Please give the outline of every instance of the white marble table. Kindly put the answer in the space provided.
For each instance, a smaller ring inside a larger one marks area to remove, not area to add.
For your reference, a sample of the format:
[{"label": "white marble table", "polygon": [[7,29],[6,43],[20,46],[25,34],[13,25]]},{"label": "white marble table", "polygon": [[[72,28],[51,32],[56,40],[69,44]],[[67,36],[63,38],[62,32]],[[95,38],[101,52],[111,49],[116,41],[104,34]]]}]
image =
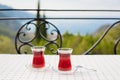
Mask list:
[{"label": "white marble table", "polygon": [[73,55],[71,56],[72,62],[72,66],[79,65],[89,68],[96,69],[97,71],[88,70],[81,68],[80,69],[75,72],[77,73],[71,74],[63,74],[53,71],[53,68],[52,70],[51,66],[55,66],[54,67],[58,65],[58,59],[59,59],[58,55],[45,55],[45,61],[50,64],[49,68],[46,69],[48,70],[42,71],[36,71],[29,69],[31,68],[26,67],[26,65],[30,65],[32,60],[32,55],[20,55],[14,54],[16,55],[8,54],[0,54],[0,80],[120,80],[120,55]]}]

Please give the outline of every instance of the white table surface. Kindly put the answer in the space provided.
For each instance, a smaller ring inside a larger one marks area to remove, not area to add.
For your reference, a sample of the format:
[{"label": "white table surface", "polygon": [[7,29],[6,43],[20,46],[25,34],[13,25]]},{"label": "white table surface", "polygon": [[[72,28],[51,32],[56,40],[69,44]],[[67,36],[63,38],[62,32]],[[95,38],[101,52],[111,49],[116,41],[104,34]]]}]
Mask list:
[{"label": "white table surface", "polygon": [[50,66],[46,71],[35,71],[25,66],[27,65],[31,66],[30,65],[32,61],[32,55],[20,55],[14,54],[16,55],[8,54],[0,54],[0,80],[120,80],[120,55],[75,55],[77,56],[73,55],[71,56],[72,64],[73,68],[76,65],[80,65],[88,68],[92,68],[98,70],[96,71],[88,70],[81,68],[74,74],[61,74],[57,72],[53,71],[53,68],[52,70],[51,66],[57,67],[58,63],[59,57],[58,55],[45,55],[45,61],[50,64]]}]

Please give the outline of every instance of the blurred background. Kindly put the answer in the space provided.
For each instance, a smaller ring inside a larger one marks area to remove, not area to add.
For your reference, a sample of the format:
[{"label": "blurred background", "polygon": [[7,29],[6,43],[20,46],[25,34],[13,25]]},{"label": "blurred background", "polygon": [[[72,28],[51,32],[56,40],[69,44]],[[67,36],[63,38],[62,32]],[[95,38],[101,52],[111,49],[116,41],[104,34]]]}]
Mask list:
[{"label": "blurred background", "polygon": [[[118,20],[94,20],[90,20],[84,19],[86,20],[78,19],[63,19],[57,20],[59,19],[53,20],[48,20],[50,19],[46,20],[54,24],[60,31],[62,35],[63,41],[62,47],[70,47],[74,49],[73,54],[82,54],[92,46],[100,37],[107,28]],[[67,9],[78,10],[120,10],[120,4],[119,6],[120,0],[58,0],[33,0],[0,0],[0,9],[38,9],[38,1],[40,4],[39,8],[42,9],[48,9],[63,10]],[[0,53],[6,53],[4,54],[10,53],[8,54],[13,54],[17,53],[15,49],[15,37],[17,32],[22,25],[29,21],[30,20],[0,20]],[[54,12],[48,11],[40,11],[40,16],[44,16],[47,18],[64,18],[62,17],[71,18],[96,18],[120,18],[120,11],[118,12],[97,12],[83,11],[73,12],[67,11],[69,12],[63,11],[52,11]],[[115,40],[120,37],[120,24],[116,25],[108,32],[108,33],[98,46],[92,51],[92,54],[113,54],[113,48]],[[15,17],[22,18],[36,18],[37,16],[37,11],[0,11],[0,18],[12,18],[10,17],[17,18]],[[120,45],[118,45],[117,51],[120,55]],[[33,28],[31,33],[35,34],[35,29]],[[42,45],[39,42],[35,44]],[[28,35],[31,37],[31,34]],[[52,54],[50,53],[45,53],[48,54]]]}]

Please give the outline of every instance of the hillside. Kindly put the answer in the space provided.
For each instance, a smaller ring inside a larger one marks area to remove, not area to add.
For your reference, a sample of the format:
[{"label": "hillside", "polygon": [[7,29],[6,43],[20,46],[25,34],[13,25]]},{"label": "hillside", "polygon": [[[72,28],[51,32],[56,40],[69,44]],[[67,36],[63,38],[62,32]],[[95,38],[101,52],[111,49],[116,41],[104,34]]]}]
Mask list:
[{"label": "hillside", "polygon": [[[98,53],[99,54],[99,53],[106,54],[107,53],[107,54],[113,53],[114,42],[115,43],[115,41],[119,38],[120,38],[120,24],[115,25],[113,28],[111,28],[111,30],[109,30],[109,32],[106,34],[106,36],[103,38],[103,40],[100,42],[100,44],[95,48],[95,50],[93,51],[93,53]],[[107,24],[107,25],[104,25],[100,27],[94,34],[93,36],[97,38],[99,38],[110,25]],[[120,52],[120,48],[118,48],[117,52]],[[120,47],[120,44],[119,47]],[[100,52],[98,53],[98,52]]]},{"label": "hillside", "polygon": [[[22,20],[0,20],[0,35],[4,35],[10,37],[10,38],[14,38],[15,36],[15,34],[22,25]],[[0,11],[0,18],[4,18],[9,17],[7,18],[14,17],[18,17],[22,18],[29,17],[34,17],[34,15],[26,12],[18,11]],[[0,9],[12,9],[14,8],[4,5],[0,4]]]},{"label": "hillside", "polygon": [[[120,24],[115,25],[113,28],[112,27],[106,35],[105,38],[109,36],[110,36],[114,39],[118,38],[119,36],[120,38]],[[93,36],[101,36],[106,29],[111,25],[107,24],[104,24],[106,25],[102,25],[97,31],[93,33]]]}]

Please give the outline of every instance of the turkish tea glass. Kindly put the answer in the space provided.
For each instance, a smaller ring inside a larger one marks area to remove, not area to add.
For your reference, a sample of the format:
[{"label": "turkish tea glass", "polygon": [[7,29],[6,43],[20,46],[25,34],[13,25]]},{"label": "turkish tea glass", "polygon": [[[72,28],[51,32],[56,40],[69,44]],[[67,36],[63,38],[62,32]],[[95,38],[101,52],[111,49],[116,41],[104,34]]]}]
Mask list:
[{"label": "turkish tea glass", "polygon": [[68,71],[72,70],[71,57],[70,57],[72,53],[73,49],[71,48],[59,48],[58,51],[59,57],[58,70],[63,71]]},{"label": "turkish tea glass", "polygon": [[44,55],[45,47],[43,46],[35,46],[31,47],[31,48],[33,55],[32,67],[35,68],[41,68],[45,67],[45,62]]}]

